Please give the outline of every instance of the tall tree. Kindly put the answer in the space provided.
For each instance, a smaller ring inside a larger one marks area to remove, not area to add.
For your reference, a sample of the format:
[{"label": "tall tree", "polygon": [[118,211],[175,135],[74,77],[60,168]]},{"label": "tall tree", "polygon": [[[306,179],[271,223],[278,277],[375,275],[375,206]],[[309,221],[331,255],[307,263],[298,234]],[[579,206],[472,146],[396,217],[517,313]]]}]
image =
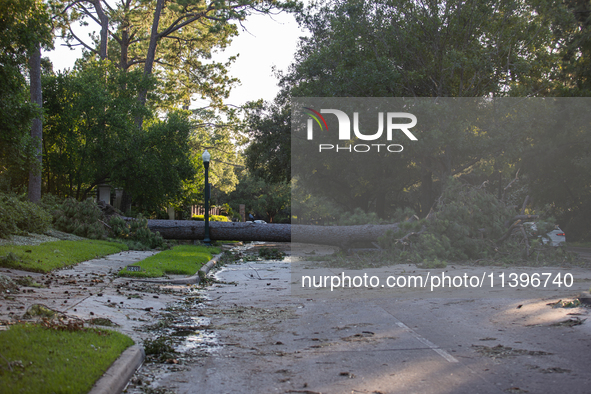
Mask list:
[{"label": "tall tree", "polygon": [[[125,72],[106,60],[78,64],[73,70],[44,76],[43,82],[46,117],[44,145],[46,160],[43,172],[47,190],[53,194],[85,199],[98,184],[107,183],[123,188],[136,205],[153,212],[168,205],[196,204],[202,197],[202,169],[201,154],[206,147],[212,152],[211,181],[219,190],[231,191],[236,182],[232,164],[237,158],[229,128],[211,126],[222,122],[212,113],[202,110],[197,116],[188,111],[172,111],[163,119],[138,103],[137,94],[144,82],[141,69]],[[141,130],[134,126],[134,121],[140,114],[147,120]]]},{"label": "tall tree", "polygon": [[[547,92],[553,87],[545,78],[557,69],[557,54],[553,49],[554,40],[549,19],[537,12],[537,2],[520,1],[516,2],[473,0],[468,2],[456,0],[374,0],[367,2],[352,0],[336,0],[318,8],[312,8],[301,17],[301,23],[313,33],[309,37],[303,38],[294,63],[282,79],[282,84],[293,96],[314,97],[495,97],[513,94],[537,94]],[[482,162],[511,149],[515,136],[500,127],[487,133],[469,133],[457,124],[458,119],[441,122],[436,128],[425,129],[413,150],[398,158],[396,162],[384,163],[384,168],[397,168],[390,183],[405,190],[418,190],[421,214],[427,214],[437,195],[436,183],[471,169]],[[382,206],[381,198],[400,194],[398,190],[373,184],[363,190],[374,190],[375,207]],[[356,170],[344,160],[343,166],[332,166],[331,171]],[[419,172],[414,177],[405,177],[411,172]],[[299,180],[306,183],[307,174]]]},{"label": "tall tree", "polygon": [[[289,1],[227,0],[222,1],[188,0],[133,2],[129,0],[120,0],[113,4],[103,0],[73,1],[65,0],[62,7],[62,34],[71,45],[80,45],[101,58],[106,57],[117,63],[121,69],[128,70],[141,67],[146,77],[154,75],[166,81],[152,98],[158,100],[160,106],[168,107],[188,104],[194,93],[210,100],[214,106],[221,106],[222,100],[228,96],[230,87],[235,80],[227,75],[226,64],[211,61],[212,52],[229,44],[231,38],[238,33],[237,24],[253,12],[268,13],[275,9],[294,7],[294,3]],[[71,27],[76,20],[83,24],[94,23],[100,28],[101,36],[93,42],[84,41]],[[145,103],[148,97],[148,91],[144,89],[138,93],[138,101]],[[105,33],[110,38],[105,42]]]},{"label": "tall tree", "polygon": [[282,182],[288,182],[291,178],[291,108],[285,99],[278,97],[273,104],[260,102],[250,103],[244,127],[250,138],[250,143],[245,151],[246,165],[252,174],[273,183]]},{"label": "tall tree", "polygon": [[51,46],[51,25],[49,15],[42,3],[34,0],[0,0],[0,84],[2,88],[0,92],[0,177],[7,187],[11,187],[27,183],[21,179],[26,178],[31,163],[37,156],[37,152],[33,149],[32,140],[29,133],[23,132],[30,129],[30,123],[33,118],[41,116],[40,108],[29,100],[30,96],[23,71],[26,67],[30,54],[38,50],[40,46]]}]

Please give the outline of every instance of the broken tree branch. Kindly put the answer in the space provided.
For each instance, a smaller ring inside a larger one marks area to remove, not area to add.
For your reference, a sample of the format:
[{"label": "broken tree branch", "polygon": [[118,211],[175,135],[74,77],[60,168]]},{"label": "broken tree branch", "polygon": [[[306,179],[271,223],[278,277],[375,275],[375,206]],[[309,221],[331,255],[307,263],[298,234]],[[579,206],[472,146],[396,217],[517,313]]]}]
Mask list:
[{"label": "broken tree branch", "polygon": [[530,251],[530,247],[528,238],[525,230],[522,224],[520,227],[521,234],[523,235],[526,247],[526,256],[529,257]]},{"label": "broken tree branch", "polygon": [[503,195],[502,193],[501,201],[504,202],[505,196],[507,191],[512,185],[512,184],[518,180],[518,176],[520,169],[518,169],[516,173],[515,177],[503,190]]}]

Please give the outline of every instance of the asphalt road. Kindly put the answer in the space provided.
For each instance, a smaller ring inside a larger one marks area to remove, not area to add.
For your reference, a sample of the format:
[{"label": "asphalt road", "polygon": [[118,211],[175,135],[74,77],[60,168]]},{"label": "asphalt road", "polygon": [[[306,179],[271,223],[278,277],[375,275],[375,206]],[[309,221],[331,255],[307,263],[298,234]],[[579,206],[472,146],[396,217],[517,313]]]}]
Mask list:
[{"label": "asphalt road", "polygon": [[583,258],[583,259],[591,261],[591,248],[587,247],[570,247],[569,245],[568,250],[570,251],[579,254],[579,257]]},{"label": "asphalt road", "polygon": [[515,299],[439,298],[397,300],[391,297],[358,297],[346,292],[332,298],[291,296],[290,262],[252,262],[226,267],[216,275],[221,282],[209,288],[206,293],[208,300],[198,312],[208,323],[201,328],[215,337],[211,351],[203,353],[199,360],[167,371],[154,378],[151,387],[166,393],[402,393],[589,393],[591,385],[589,370],[591,349],[591,324],[586,320],[590,310],[586,308],[553,308],[547,304],[559,301],[551,297]]}]

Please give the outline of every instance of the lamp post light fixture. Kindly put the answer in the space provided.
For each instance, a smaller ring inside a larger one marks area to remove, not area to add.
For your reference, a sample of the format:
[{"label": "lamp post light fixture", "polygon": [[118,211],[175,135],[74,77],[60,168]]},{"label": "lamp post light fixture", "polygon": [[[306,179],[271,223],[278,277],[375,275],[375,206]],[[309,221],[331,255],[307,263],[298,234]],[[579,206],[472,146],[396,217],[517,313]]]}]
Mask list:
[{"label": "lamp post light fixture", "polygon": [[202,157],[205,170],[205,188],[204,192],[205,200],[205,207],[204,220],[205,224],[204,237],[203,243],[206,245],[211,246],[211,242],[209,234],[209,189],[208,174],[209,164],[211,156],[207,149],[203,153]]}]

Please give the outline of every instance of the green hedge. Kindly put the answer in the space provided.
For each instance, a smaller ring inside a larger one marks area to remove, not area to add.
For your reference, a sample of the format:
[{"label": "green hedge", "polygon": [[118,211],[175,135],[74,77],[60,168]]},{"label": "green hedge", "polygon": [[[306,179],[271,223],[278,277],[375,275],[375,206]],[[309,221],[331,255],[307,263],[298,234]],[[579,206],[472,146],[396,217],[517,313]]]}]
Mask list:
[{"label": "green hedge", "polygon": [[[229,222],[230,222],[230,219],[228,217],[220,215],[210,215],[209,217],[209,221]],[[200,221],[204,221],[204,215],[194,215],[193,217],[192,215],[192,220]]]}]

